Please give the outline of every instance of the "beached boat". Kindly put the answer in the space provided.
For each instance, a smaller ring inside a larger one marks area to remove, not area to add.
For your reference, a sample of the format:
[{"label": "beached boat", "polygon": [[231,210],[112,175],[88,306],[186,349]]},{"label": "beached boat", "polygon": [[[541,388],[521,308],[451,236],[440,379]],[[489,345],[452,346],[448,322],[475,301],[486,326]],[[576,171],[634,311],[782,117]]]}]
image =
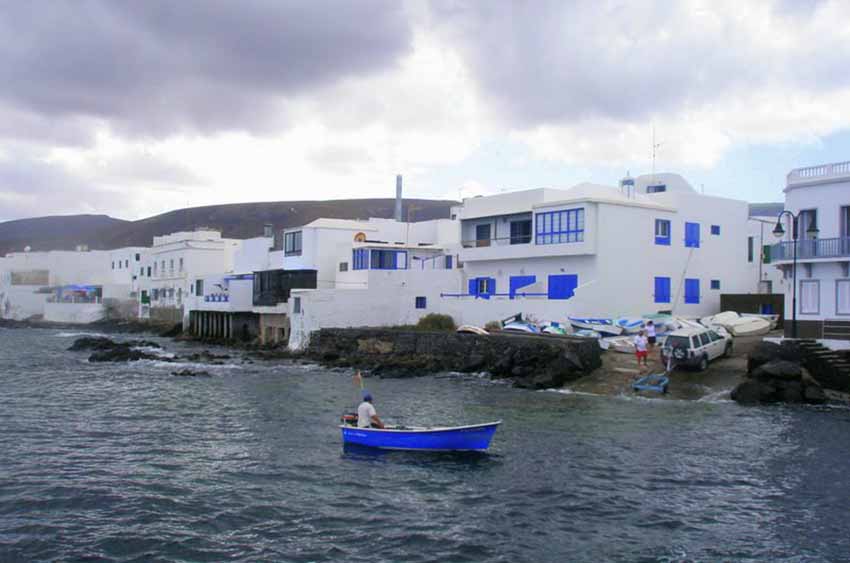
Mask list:
[{"label": "beached boat", "polygon": [[488,331],[482,328],[471,325],[463,325],[457,328],[456,332],[461,333],[465,333],[481,335],[489,335]]},{"label": "beached boat", "polygon": [[645,322],[643,318],[624,317],[612,320],[614,325],[621,327],[623,334],[637,334],[644,326]]},{"label": "beached boat", "polygon": [[501,421],[482,424],[452,427],[388,427],[383,429],[371,428],[360,428],[346,424],[340,425],[344,444],[354,444],[367,447],[390,450],[441,451],[486,451]]},{"label": "beached boat", "polygon": [[772,325],[771,321],[759,315],[748,315],[744,316],[732,311],[727,311],[711,316],[700,318],[700,323],[708,327],[723,327],[734,336],[753,336],[767,334],[772,329]]},{"label": "beached boat", "polygon": [[542,327],[541,332],[545,334],[564,336],[568,334],[567,330],[557,322],[550,322]]},{"label": "beached boat", "polygon": [[533,334],[540,334],[540,330],[535,324],[525,321],[512,321],[505,324],[502,329],[504,331],[520,332],[524,333]]},{"label": "beached boat", "polygon": [[605,336],[617,336],[623,333],[623,328],[615,324],[611,319],[597,318],[567,317],[573,327],[582,330],[590,330],[595,331]]},{"label": "beached boat", "polygon": [[632,386],[635,391],[652,391],[662,393],[666,393],[669,385],[669,377],[664,373],[657,373],[640,377],[634,381]]},{"label": "beached boat", "polygon": [[602,340],[608,345],[608,349],[621,353],[634,354],[635,352],[634,339],[630,336],[620,336],[616,337],[609,337]]},{"label": "beached boat", "polygon": [[743,318],[751,317],[760,318],[766,320],[770,323],[770,330],[775,329],[778,323],[779,319],[779,314],[760,314],[742,313],[739,315]]}]

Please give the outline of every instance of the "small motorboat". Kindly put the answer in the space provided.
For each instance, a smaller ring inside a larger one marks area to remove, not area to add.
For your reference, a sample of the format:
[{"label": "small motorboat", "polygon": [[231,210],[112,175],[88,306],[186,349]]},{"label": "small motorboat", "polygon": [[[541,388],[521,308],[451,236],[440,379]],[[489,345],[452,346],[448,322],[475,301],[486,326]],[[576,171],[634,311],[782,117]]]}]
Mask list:
[{"label": "small motorboat", "polygon": [[640,318],[634,318],[624,317],[613,320],[614,325],[621,327],[623,334],[636,334],[644,327],[645,323],[644,319]]},{"label": "small motorboat", "polygon": [[343,443],[386,450],[391,450],[479,452],[486,451],[501,421],[466,426],[446,427],[417,427],[397,426],[380,429],[374,428],[360,428],[356,426],[356,415],[353,417],[355,421],[353,426],[351,415],[343,415],[343,422],[340,426]]},{"label": "small motorboat", "polygon": [[512,321],[504,325],[502,329],[503,331],[514,332],[520,332],[530,334],[540,334],[540,329],[535,325],[529,322],[523,321]]},{"label": "small motorboat", "polygon": [[666,394],[669,383],[669,377],[664,373],[657,373],[639,377],[634,381],[632,386],[635,391],[652,391]]},{"label": "small motorboat", "polygon": [[545,334],[564,336],[568,334],[567,330],[557,322],[550,322],[542,327],[541,332]]},{"label": "small motorboat", "polygon": [[594,318],[567,317],[574,328],[582,330],[592,330],[600,333],[604,336],[617,336],[623,333],[623,327],[615,325],[612,319]]},{"label": "small motorboat", "polygon": [[472,325],[463,325],[457,328],[456,332],[460,333],[464,333],[482,335],[489,335],[489,332],[483,328]]}]

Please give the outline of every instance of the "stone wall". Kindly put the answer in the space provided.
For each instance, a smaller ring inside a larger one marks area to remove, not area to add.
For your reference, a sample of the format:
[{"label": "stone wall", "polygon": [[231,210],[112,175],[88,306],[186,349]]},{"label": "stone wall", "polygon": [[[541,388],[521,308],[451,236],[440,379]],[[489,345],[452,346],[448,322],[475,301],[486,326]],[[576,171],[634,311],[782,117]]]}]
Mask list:
[{"label": "stone wall", "polygon": [[325,329],[315,332],[306,351],[307,356],[326,365],[368,369],[381,376],[402,377],[445,371],[470,372],[488,372],[495,378],[509,378],[519,387],[539,389],[557,387],[586,375],[601,365],[600,349],[595,339],[509,334],[495,334],[483,336],[450,332],[429,332],[361,328],[357,329]]}]

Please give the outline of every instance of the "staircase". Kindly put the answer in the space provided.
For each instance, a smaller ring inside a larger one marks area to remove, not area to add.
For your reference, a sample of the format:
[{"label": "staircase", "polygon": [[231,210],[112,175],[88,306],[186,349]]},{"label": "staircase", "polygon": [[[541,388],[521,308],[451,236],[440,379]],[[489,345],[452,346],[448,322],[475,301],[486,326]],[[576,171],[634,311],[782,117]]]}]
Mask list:
[{"label": "staircase", "polygon": [[797,341],[801,352],[803,365],[809,372],[824,388],[844,392],[850,392],[850,355],[845,351],[833,351],[814,340],[802,339]]},{"label": "staircase", "polygon": [[850,325],[847,321],[831,320],[827,319],[823,321],[822,334],[824,339],[850,340]]}]

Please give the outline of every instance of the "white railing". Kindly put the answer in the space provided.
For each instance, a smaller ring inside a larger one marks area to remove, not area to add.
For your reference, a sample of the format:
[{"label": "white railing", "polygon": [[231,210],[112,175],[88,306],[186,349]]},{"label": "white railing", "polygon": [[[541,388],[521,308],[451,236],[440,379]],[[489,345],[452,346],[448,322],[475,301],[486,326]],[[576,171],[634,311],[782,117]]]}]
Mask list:
[{"label": "white railing", "polygon": [[787,184],[807,182],[812,180],[846,176],[850,175],[850,161],[833,163],[795,169],[788,173],[787,178]]}]

